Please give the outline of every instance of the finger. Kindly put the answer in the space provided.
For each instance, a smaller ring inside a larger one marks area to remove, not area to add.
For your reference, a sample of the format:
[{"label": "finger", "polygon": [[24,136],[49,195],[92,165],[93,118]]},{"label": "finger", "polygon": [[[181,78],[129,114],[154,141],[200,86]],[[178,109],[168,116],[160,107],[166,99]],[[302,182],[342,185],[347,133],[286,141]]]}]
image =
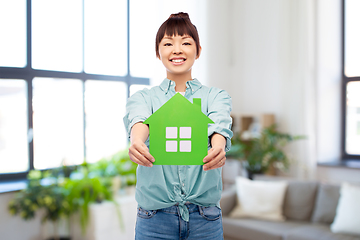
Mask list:
[{"label": "finger", "polygon": [[150,154],[149,149],[146,145],[147,144],[143,143],[138,147],[140,153],[146,157],[146,158],[152,162],[154,162],[155,161],[154,157]]},{"label": "finger", "polygon": [[209,156],[212,158],[207,162],[208,166],[212,166],[216,164],[218,162],[225,156],[225,152],[221,149],[218,149],[214,150]]},{"label": "finger", "polygon": [[206,168],[205,172],[206,171],[211,170],[222,167],[225,165],[226,157],[223,158],[214,165],[210,167]]},{"label": "finger", "polygon": [[224,158],[225,158],[225,152],[223,151],[221,152],[215,157],[207,163],[204,166],[204,170],[208,170],[212,169],[212,167],[216,165]]},{"label": "finger", "polygon": [[148,167],[152,166],[152,163],[146,158],[141,154],[138,152],[134,152],[133,154],[134,158],[138,160],[141,164],[139,165],[148,166],[150,166]]},{"label": "finger", "polygon": [[139,165],[148,167],[148,165],[149,167],[148,162],[145,162],[140,160],[131,153],[129,153],[129,156],[132,162],[133,161],[135,163]]},{"label": "finger", "polygon": [[134,152],[138,152],[148,160],[152,162],[156,161],[155,160],[154,158],[150,153],[148,148],[144,143],[140,144],[142,145],[136,144],[133,145],[134,149]]},{"label": "finger", "polygon": [[139,151],[142,155],[143,156],[148,160],[148,161],[153,162],[155,161],[154,157],[151,155],[146,146],[146,150],[144,149],[143,149],[140,151]]},{"label": "finger", "polygon": [[147,166],[152,166],[152,164],[150,160],[148,159],[136,149],[132,149],[130,150],[129,148],[129,155],[130,157],[130,152],[134,158],[134,160],[137,160],[139,165],[139,161],[140,163],[140,165]]},{"label": "finger", "polygon": [[208,152],[208,154],[204,157],[203,162],[205,163],[209,161],[209,160],[213,158],[212,156],[213,154],[213,149],[211,148]]},{"label": "finger", "polygon": [[215,157],[218,153],[216,150],[215,152],[213,148],[212,148],[208,151],[208,155],[206,156],[205,157],[203,160],[204,163],[208,162]]},{"label": "finger", "polygon": [[130,160],[139,165],[143,165],[143,163],[136,158],[133,154],[129,152],[129,154]]}]

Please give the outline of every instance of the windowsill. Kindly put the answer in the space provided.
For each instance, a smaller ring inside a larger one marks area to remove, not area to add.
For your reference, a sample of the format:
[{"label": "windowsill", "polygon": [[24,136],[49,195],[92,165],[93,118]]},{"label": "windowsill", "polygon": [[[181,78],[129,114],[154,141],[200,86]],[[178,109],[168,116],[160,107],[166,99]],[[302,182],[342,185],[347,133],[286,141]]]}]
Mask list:
[{"label": "windowsill", "polygon": [[360,160],[354,160],[348,159],[350,160],[335,161],[327,162],[323,162],[317,163],[318,166],[325,167],[345,168],[350,169],[360,169]]},{"label": "windowsill", "polygon": [[0,182],[0,194],[3,193],[13,192],[21,190],[25,188],[26,188],[28,180],[24,179],[22,180],[16,180]]}]

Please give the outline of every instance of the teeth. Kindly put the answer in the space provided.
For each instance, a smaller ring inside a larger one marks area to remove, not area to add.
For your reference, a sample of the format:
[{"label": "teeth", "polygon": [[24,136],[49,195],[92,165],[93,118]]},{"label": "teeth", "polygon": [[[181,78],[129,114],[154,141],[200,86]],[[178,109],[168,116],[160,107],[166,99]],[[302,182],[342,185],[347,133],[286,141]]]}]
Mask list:
[{"label": "teeth", "polygon": [[178,63],[184,61],[184,59],[173,59],[172,62]]}]

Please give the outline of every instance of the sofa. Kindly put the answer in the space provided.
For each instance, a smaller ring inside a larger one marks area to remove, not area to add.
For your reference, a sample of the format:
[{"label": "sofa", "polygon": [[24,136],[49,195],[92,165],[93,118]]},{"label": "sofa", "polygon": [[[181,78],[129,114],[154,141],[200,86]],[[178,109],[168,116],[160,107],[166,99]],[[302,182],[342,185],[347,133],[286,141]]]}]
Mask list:
[{"label": "sofa", "polygon": [[285,217],[285,221],[274,221],[248,217],[232,217],[231,213],[238,204],[237,195],[237,189],[235,185],[228,187],[223,192],[220,204],[222,208],[224,236],[225,240],[360,240],[360,235],[353,235],[341,233],[332,233],[330,226],[334,220],[339,199],[341,186],[321,183],[314,181],[286,180],[287,184],[282,205],[282,213]]}]

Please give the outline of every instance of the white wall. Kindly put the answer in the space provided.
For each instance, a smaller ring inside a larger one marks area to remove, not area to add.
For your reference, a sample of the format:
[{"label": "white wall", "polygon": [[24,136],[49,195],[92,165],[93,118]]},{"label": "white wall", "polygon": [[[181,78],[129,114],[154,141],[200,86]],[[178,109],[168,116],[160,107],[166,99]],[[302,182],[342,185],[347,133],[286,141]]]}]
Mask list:
[{"label": "white wall", "polygon": [[[210,0],[208,6],[207,22],[209,27],[208,34],[208,55],[208,85],[219,87],[228,91],[233,100],[233,114],[237,116],[250,114],[259,117],[264,113],[275,113],[277,121],[281,130],[294,134],[305,134],[309,139],[291,144],[287,149],[290,155],[296,160],[290,172],[291,176],[301,178],[318,178],[327,182],[329,178],[348,180],[353,180],[360,177],[360,170],[339,168],[317,167],[317,162],[340,160],[340,97],[341,75],[341,0],[335,0],[226,0],[222,1]],[[344,173],[348,170],[348,179]]]},{"label": "white wall", "polygon": [[[308,136],[310,142],[314,142],[314,129],[308,129],[308,123],[315,123],[314,114],[309,113],[310,109],[305,107],[315,95],[309,95],[307,83],[313,83],[314,71],[314,36],[313,27],[308,23],[313,23],[313,1],[298,1],[276,0],[264,1],[258,0],[229,1],[213,1],[209,4],[208,19],[208,43],[211,56],[208,60],[209,78],[209,85],[220,87],[228,91],[233,100],[233,112],[235,116],[252,114],[258,117],[264,113],[275,113],[280,130],[286,131],[292,134],[304,134]],[[292,176],[309,175],[311,165],[315,167],[316,159],[309,157],[310,151],[315,151],[304,141],[292,144],[288,150],[298,162],[293,165]],[[299,159],[307,159],[304,163]],[[299,168],[305,169],[299,172]]]},{"label": "white wall", "polygon": [[318,26],[317,49],[317,98],[317,103],[318,107],[317,122],[318,148],[318,162],[334,161],[340,157],[340,134],[341,88],[341,48],[338,46],[341,46],[341,14],[339,10],[341,7],[341,0],[318,0],[317,8],[318,8],[317,22]]}]

